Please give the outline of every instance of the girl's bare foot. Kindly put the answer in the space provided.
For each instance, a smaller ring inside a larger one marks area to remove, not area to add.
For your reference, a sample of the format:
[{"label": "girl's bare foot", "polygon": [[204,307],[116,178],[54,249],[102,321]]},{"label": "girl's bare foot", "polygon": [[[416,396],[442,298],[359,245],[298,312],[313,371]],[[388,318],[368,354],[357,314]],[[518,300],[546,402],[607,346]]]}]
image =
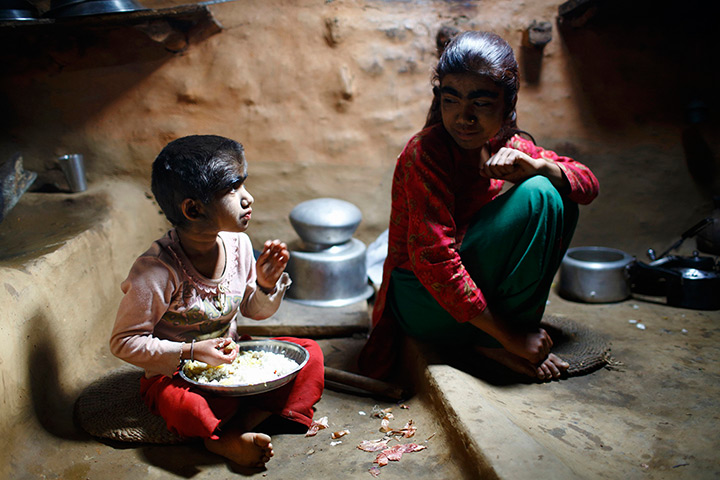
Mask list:
[{"label": "girl's bare foot", "polygon": [[547,380],[560,378],[569,368],[569,364],[551,352],[546,359],[537,367],[538,377],[541,380]]},{"label": "girl's bare foot", "polygon": [[271,437],[262,433],[249,432],[241,433],[234,431],[229,431],[223,433],[218,440],[205,439],[204,442],[207,449],[228,459],[243,467],[252,467],[259,468],[264,466],[274,454],[271,442]]},{"label": "girl's bare foot", "polygon": [[560,378],[568,369],[569,364],[558,357],[554,354],[550,353],[546,359],[538,365],[534,365],[529,361],[502,348],[493,348],[477,347],[477,351],[483,355],[505,366],[518,373],[543,381],[547,381]]}]

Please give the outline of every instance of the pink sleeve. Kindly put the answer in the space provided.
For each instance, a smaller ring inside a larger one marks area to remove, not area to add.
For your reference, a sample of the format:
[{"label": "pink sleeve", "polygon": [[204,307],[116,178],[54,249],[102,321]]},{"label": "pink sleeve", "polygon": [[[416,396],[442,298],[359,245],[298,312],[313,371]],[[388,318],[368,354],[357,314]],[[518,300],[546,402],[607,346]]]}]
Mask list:
[{"label": "pink sleeve", "polygon": [[554,162],[560,167],[568,181],[570,188],[569,199],[579,204],[585,205],[591,203],[597,196],[599,192],[599,185],[597,179],[588,167],[568,157],[558,155],[554,152],[537,146],[531,141],[516,135],[507,142],[506,146],[519,150],[527,154],[533,158],[542,158]]},{"label": "pink sleeve", "polygon": [[243,317],[258,320],[266,319],[275,313],[278,309],[284,297],[285,292],[291,283],[288,273],[283,274],[276,285],[274,293],[266,294],[257,287],[256,276],[256,263],[250,239],[244,233],[238,237],[239,241],[238,246],[239,263],[241,271],[240,274],[244,277],[246,284],[244,297],[240,307],[240,311]]},{"label": "pink sleeve", "polygon": [[454,195],[450,188],[448,172],[436,164],[426,152],[422,152],[420,147],[417,143],[406,150],[400,160],[404,165],[402,177],[397,179],[401,184],[396,186],[404,190],[407,201],[408,225],[407,246],[409,258],[413,271],[418,279],[438,302],[444,308],[459,322],[466,322],[480,314],[486,307],[485,298],[463,265],[457,248],[456,237],[457,232],[453,213],[455,200]]},{"label": "pink sleeve", "polygon": [[168,308],[177,280],[173,271],[155,257],[142,256],[136,260],[127,278],[121,285],[124,296],[121,301],[110,340],[110,348],[112,353],[119,358],[146,370],[148,376],[159,374],[172,376],[180,362],[182,342],[161,339],[153,336],[154,328]]}]

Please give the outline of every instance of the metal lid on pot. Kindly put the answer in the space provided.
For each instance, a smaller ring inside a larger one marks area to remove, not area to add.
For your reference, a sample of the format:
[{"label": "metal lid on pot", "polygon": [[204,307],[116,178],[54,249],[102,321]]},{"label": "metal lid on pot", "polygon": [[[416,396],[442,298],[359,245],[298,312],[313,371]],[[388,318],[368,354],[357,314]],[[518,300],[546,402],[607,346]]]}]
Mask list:
[{"label": "metal lid on pot", "polygon": [[352,236],[362,220],[361,211],[352,203],[338,199],[330,198],[318,198],[300,203],[290,212],[289,217],[291,224],[309,250],[318,250],[345,243],[351,240]]}]

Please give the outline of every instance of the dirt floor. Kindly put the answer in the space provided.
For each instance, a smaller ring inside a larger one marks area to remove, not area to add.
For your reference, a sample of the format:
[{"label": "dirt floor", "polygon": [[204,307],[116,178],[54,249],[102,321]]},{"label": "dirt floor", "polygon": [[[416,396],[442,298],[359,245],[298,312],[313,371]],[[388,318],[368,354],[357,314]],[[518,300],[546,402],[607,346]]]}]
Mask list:
[{"label": "dirt floor", "polygon": [[[393,407],[393,425],[402,426],[411,418],[418,429],[413,441],[427,446],[426,450],[408,454],[380,470],[381,478],[572,478],[705,479],[720,477],[719,445],[720,351],[716,340],[720,334],[720,313],[667,307],[657,299],[632,299],[614,304],[581,304],[562,299],[552,292],[548,312],[576,320],[611,338],[614,368],[547,384],[526,383],[510,376],[501,382],[467,366],[431,361],[425,371],[430,389],[404,401],[406,410],[396,402],[328,389],[317,407],[316,417],[328,416],[330,428],[311,438],[298,433],[274,435],[275,457],[263,471],[240,471],[194,444],[174,446],[111,444],[97,441],[72,425],[69,411],[57,412],[55,418],[30,422],[17,437],[7,478],[101,479],[106,478],[229,478],[238,475],[259,478],[369,478],[375,454],[356,449],[360,441],[380,438],[380,420],[371,415],[373,408]],[[363,339],[359,336],[321,340],[327,365],[350,370]],[[330,433],[344,429],[351,431],[335,445]],[[332,315],[332,309],[319,309],[319,316]],[[425,364],[418,358],[417,367],[423,369]]]},{"label": "dirt floor", "polygon": [[[455,368],[442,363],[430,366],[436,390],[443,392],[441,403],[458,409],[449,416],[456,415],[485,458],[490,457],[501,478],[529,478],[513,469],[518,456],[551,456],[557,466],[564,465],[556,474],[538,474],[537,478],[561,478],[560,472],[570,471],[569,478],[644,479],[675,478],[718,478],[720,474],[720,440],[716,434],[720,429],[720,350],[717,345],[720,332],[720,313],[668,307],[662,304],[634,299],[615,304],[591,305],[570,302],[552,293],[548,312],[580,322],[609,337],[612,345],[613,368],[604,368],[587,375],[541,385],[511,380],[497,381],[477,369]],[[488,412],[498,412],[504,419],[492,432],[505,428],[517,430],[510,438],[532,441],[531,448],[515,442],[513,448],[498,444],[498,436],[488,434]]]},{"label": "dirt floor", "polygon": [[[390,426],[401,429],[410,419],[417,428],[416,436],[401,443],[413,442],[428,446],[425,450],[404,455],[401,460],[382,468],[382,479],[405,478],[409,475],[421,478],[471,478],[458,460],[455,449],[447,448],[450,441],[442,427],[441,421],[420,395],[402,402],[403,408],[398,402],[372,398],[359,392],[345,393],[336,388],[326,390],[317,407],[316,418],[327,417],[329,426],[312,438],[301,434],[273,434],[275,456],[263,471],[241,469],[206,451],[201,444],[175,445],[139,445],[97,441],[71,424],[70,411],[59,412],[59,417],[41,422],[30,422],[17,436],[7,479],[99,479],[112,478],[135,479],[163,479],[170,478],[219,479],[240,476],[268,479],[309,478],[371,478],[369,471],[377,454],[362,451],[356,448],[361,441],[381,439],[380,419],[372,415],[374,410],[391,408],[394,416]],[[319,340],[326,357],[326,365],[347,369],[363,341],[362,337]],[[331,438],[331,433],[347,429],[350,433],[338,439]]]}]

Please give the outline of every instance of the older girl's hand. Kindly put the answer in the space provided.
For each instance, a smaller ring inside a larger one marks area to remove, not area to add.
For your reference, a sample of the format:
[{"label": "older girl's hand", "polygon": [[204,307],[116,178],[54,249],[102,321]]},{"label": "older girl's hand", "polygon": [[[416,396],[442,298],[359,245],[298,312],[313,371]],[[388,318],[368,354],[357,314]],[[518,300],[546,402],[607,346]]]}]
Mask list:
[{"label": "older girl's hand", "polygon": [[266,241],[262,252],[258,258],[256,268],[258,286],[266,290],[273,290],[277,282],[285,269],[290,256],[286,244],[276,239],[271,241]]},{"label": "older girl's hand", "polygon": [[490,157],[486,146],[481,151],[481,159],[479,171],[480,175],[487,178],[494,178],[508,181],[514,183],[519,183],[526,179],[535,175],[542,174],[542,169],[547,166],[548,161],[541,159],[534,159],[521,151],[511,148],[503,147],[491,157]]},{"label": "older girl's hand", "polygon": [[219,366],[217,365],[232,363],[238,355],[238,347],[230,338],[226,337],[196,341],[193,347],[193,358],[212,366]]}]

